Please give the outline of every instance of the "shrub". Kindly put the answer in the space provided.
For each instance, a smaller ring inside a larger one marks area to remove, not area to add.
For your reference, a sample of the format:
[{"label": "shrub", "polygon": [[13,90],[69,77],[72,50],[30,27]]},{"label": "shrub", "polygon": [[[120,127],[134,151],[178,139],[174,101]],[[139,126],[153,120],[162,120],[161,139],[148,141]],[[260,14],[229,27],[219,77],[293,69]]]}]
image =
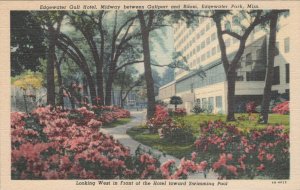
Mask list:
[{"label": "shrub", "polygon": [[154,117],[147,121],[147,126],[152,133],[157,133],[157,130],[163,126],[164,125],[171,125],[169,124],[173,121],[172,120],[169,115],[168,112],[165,107],[158,105],[156,105],[156,109],[155,112]]},{"label": "shrub", "polygon": [[191,129],[191,125],[190,125],[180,118],[177,118],[176,120],[172,122],[168,125],[163,125],[162,129],[162,133],[167,141],[173,143],[183,143],[190,142],[194,141],[194,137]]},{"label": "shrub", "polygon": [[204,111],[199,104],[197,104],[193,107],[192,111],[193,113],[198,114],[204,112]]},{"label": "shrub", "polygon": [[281,114],[289,114],[289,101],[285,101],[285,102],[277,104],[274,108],[273,106],[272,112],[274,113]]},{"label": "shrub", "polygon": [[247,133],[242,133],[238,128],[233,125],[224,123],[220,121],[215,121],[201,124],[201,135],[195,142],[196,149],[202,154],[206,154],[210,158],[209,167],[219,174],[219,177],[228,179],[237,178],[253,178],[259,175],[267,176],[272,178],[281,179],[287,179],[289,176],[289,136],[284,130],[284,126],[269,126],[262,130],[251,130]]},{"label": "shrub", "polygon": [[177,105],[179,105],[183,103],[182,99],[180,98],[182,97],[176,96],[172,96],[170,99],[170,104],[175,105],[175,109],[177,109]]},{"label": "shrub", "polygon": [[91,112],[85,109],[75,110],[84,115],[89,115],[90,120],[84,119],[83,122],[79,122],[73,118],[68,118],[70,112],[48,107],[43,107],[33,111],[31,115],[16,112],[11,114],[11,127],[12,131],[11,136],[12,149],[11,156],[11,167],[12,179],[137,179],[159,179],[163,178],[176,179],[181,179],[187,177],[188,172],[203,171],[206,166],[206,162],[197,163],[193,160],[187,160],[183,159],[179,167],[174,167],[174,161],[169,161],[161,165],[158,158],[150,152],[141,151],[139,148],[134,155],[130,155],[130,150],[122,145],[110,135],[99,132],[98,128],[100,123]]}]

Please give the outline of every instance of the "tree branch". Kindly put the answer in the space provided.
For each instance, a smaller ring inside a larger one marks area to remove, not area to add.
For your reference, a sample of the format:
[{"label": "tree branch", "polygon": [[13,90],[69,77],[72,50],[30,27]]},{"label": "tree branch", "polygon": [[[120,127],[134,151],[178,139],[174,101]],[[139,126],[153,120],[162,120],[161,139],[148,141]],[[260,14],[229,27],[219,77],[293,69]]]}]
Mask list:
[{"label": "tree branch", "polygon": [[239,40],[241,40],[242,37],[238,34],[234,32],[226,30],[225,30],[221,32],[222,36],[223,34],[227,34]]},{"label": "tree branch", "polygon": [[134,61],[128,62],[124,64],[123,64],[120,66],[116,68],[116,72],[125,67],[126,66],[131,65],[137,63],[141,63],[145,61],[143,60],[137,60],[139,61]]}]

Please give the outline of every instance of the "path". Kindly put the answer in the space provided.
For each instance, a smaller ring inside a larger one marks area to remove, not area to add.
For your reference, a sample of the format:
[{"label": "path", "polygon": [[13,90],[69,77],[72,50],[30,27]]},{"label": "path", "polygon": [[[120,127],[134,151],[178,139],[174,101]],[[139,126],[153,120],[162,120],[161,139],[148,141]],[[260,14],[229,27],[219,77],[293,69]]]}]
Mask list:
[{"label": "path", "polygon": [[[112,128],[101,128],[100,131],[106,134],[110,134],[111,135],[116,139],[120,141],[123,145],[129,147],[132,155],[140,144],[142,146],[141,147],[147,151],[150,150],[156,155],[161,155],[160,158],[160,162],[163,163],[170,159],[175,161],[175,162],[177,166],[180,164],[180,160],[170,155],[166,155],[164,156],[162,152],[145,145],[144,145],[137,141],[133,139],[128,135],[126,133],[127,130],[135,126],[145,124],[146,118],[146,112],[144,111],[131,111],[131,116],[132,114],[133,118],[129,123]],[[193,174],[189,175],[189,179],[205,179],[203,173],[196,173],[198,174]],[[209,172],[206,179],[216,179],[217,176],[213,173]]]}]

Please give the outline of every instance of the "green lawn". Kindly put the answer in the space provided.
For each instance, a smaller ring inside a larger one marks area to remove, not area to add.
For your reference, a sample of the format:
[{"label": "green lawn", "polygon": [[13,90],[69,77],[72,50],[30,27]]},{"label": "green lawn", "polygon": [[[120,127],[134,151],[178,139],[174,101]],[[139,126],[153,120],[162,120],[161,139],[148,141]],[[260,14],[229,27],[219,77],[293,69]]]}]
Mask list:
[{"label": "green lawn", "polygon": [[150,134],[146,126],[137,126],[139,127],[134,127],[128,130],[127,133],[128,134],[134,139],[138,141],[155,149],[159,150],[163,153],[172,155],[178,158],[181,158],[188,155],[192,152],[193,148],[193,143],[181,144],[172,144],[163,139],[160,139],[158,134]]},{"label": "green lawn", "polygon": [[[153,148],[161,151],[164,153],[172,155],[180,159],[180,158],[184,157],[189,157],[192,152],[194,151],[193,142],[188,143],[184,144],[173,144],[163,139],[160,139],[158,134],[150,134],[146,126],[137,126],[139,127],[134,127],[127,131],[127,135],[128,134],[134,139],[140,142]],[[195,137],[199,136],[199,124],[202,122],[212,120],[218,120],[220,119],[224,121],[226,120],[226,115],[214,115],[201,114],[197,115],[188,115],[183,118],[191,125],[193,133]],[[273,125],[277,124],[281,124],[285,125],[287,130],[289,129],[289,115],[269,114],[269,124]],[[261,124],[257,124],[256,120],[252,121],[246,120],[248,121],[240,121],[230,122],[241,128],[239,129],[245,130],[253,128],[257,128],[257,129],[266,127],[268,125]],[[237,118],[243,115],[248,116],[247,114],[235,114],[236,118]],[[256,117],[259,115],[255,115]]]},{"label": "green lawn", "polygon": [[102,126],[104,128],[111,128],[115,127],[119,125],[124,125],[130,122],[132,118],[121,118],[113,122]]},{"label": "green lawn", "polygon": [[[226,115],[218,115],[208,114],[210,115],[204,114],[201,114],[197,115],[189,115],[184,118],[192,127],[192,129],[194,133],[198,133],[199,131],[199,124],[205,121],[210,121],[219,120],[226,121]],[[257,124],[258,114],[253,114],[253,115],[255,119],[254,121],[244,120],[246,121],[241,121],[237,119],[239,117],[246,116],[244,117],[248,118],[248,114],[235,114],[235,116],[237,120],[238,121],[233,122],[229,122],[241,128],[242,129],[248,129],[255,128],[260,129],[266,127],[266,125],[264,124]],[[289,115],[271,114],[269,114],[269,124],[272,125],[285,125],[288,130],[289,127]]]}]

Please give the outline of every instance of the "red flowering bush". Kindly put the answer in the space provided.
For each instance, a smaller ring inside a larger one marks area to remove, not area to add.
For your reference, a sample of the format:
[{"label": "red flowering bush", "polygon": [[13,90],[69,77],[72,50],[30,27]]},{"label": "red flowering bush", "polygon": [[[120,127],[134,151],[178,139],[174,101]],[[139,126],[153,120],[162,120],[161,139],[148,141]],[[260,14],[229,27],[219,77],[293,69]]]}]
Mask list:
[{"label": "red flowering bush", "polygon": [[285,101],[285,102],[278,104],[274,107],[273,107],[272,111],[273,113],[282,114],[289,114],[289,101]]},{"label": "red flowering bush", "polygon": [[160,105],[156,105],[156,109],[155,112],[154,117],[150,119],[147,121],[147,125],[149,129],[152,133],[157,133],[157,131],[158,129],[163,127],[164,126],[168,126],[172,124],[172,118],[170,117],[166,108]]},{"label": "red flowering bush", "polygon": [[[182,143],[187,142],[194,141],[194,138],[191,130],[191,126],[187,124],[184,120],[179,117],[175,118],[170,117],[168,111],[165,107],[158,105],[157,104],[154,116],[154,117],[149,120],[148,119],[147,125],[149,129],[152,133],[157,133],[159,128],[160,130],[161,128],[162,137],[173,143]],[[177,114],[183,116],[183,112],[184,113],[186,114],[185,109],[176,109],[178,110]]]},{"label": "red flowering bush", "polygon": [[248,133],[243,133],[237,127],[219,121],[203,123],[201,126],[201,135],[194,143],[199,153],[204,154],[210,159],[209,165],[214,171],[218,173],[221,179],[226,178],[226,179],[239,178],[253,178],[259,175],[267,176],[272,178],[285,179],[289,177],[289,135],[284,130],[284,126],[269,126],[262,130],[252,130]]},{"label": "red flowering bush", "polygon": [[[101,133],[98,129],[102,122],[93,112],[85,108],[69,111],[65,111],[58,108],[52,109],[49,107],[40,107],[35,110],[29,115],[21,113],[15,112],[11,114],[11,141],[12,145],[11,160],[11,167],[12,179],[124,179],[134,179],[139,178],[143,179],[169,177],[168,175],[162,173],[159,159],[149,153],[141,151],[137,151],[135,156],[130,155],[130,151],[111,136]],[[174,168],[174,174],[169,174],[174,178],[184,178],[187,171],[199,171],[205,168],[203,163],[199,166],[194,162],[189,165],[184,162],[179,168]],[[75,118],[73,114],[83,115],[81,118]],[[194,163],[194,168],[190,169]]]}]

